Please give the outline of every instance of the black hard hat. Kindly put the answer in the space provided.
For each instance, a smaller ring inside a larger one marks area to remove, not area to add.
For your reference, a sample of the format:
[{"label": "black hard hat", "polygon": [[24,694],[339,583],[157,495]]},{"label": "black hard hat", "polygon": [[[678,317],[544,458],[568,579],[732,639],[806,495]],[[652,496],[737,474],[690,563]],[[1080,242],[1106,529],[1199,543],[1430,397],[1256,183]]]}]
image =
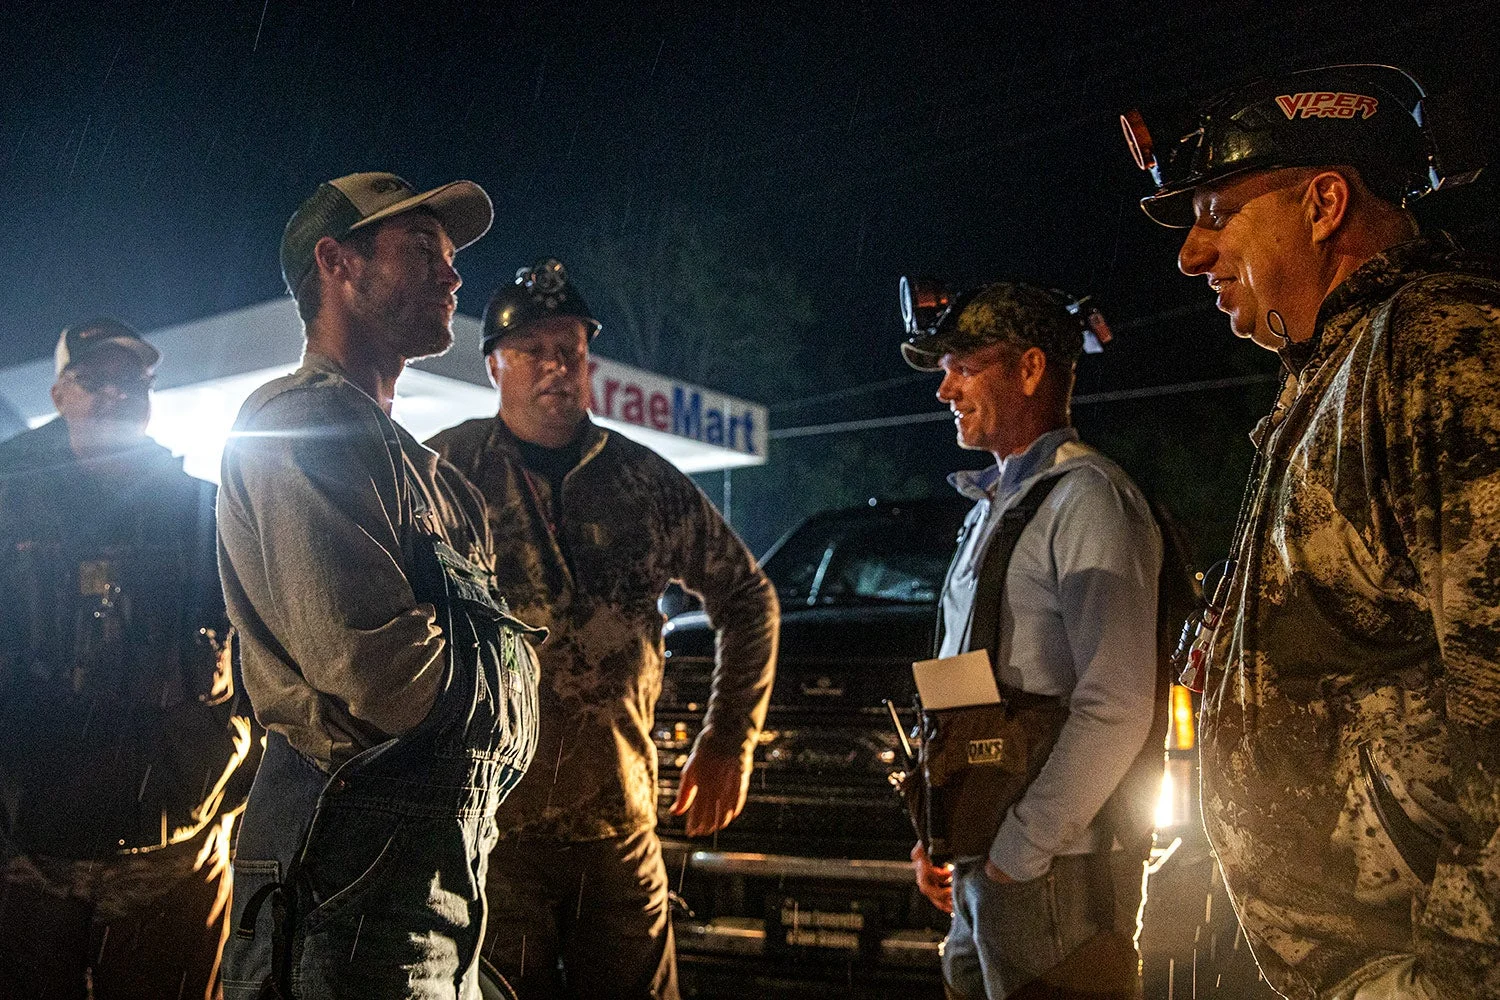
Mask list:
[{"label": "black hard hat", "polygon": [[563,263],[555,258],[544,258],[531,267],[519,269],[513,284],[501,286],[492,296],[484,312],[482,322],[482,352],[488,354],[499,339],[539,319],[552,316],[565,316],[578,318],[584,322],[591,340],[602,329],[578,291],[569,281]]},{"label": "black hard hat", "polygon": [[[1193,225],[1192,195],[1198,186],[1248,171],[1305,166],[1349,165],[1357,169],[1366,186],[1381,199],[1403,206],[1444,183],[1435,170],[1434,150],[1422,124],[1423,89],[1408,73],[1394,67],[1361,64],[1323,67],[1255,81],[1218,95],[1199,109],[1196,127],[1165,151],[1156,150],[1142,116],[1136,110],[1120,116],[1125,135],[1138,165],[1158,183],[1156,192],[1140,201],[1146,215],[1164,226],[1183,228]],[[1449,178],[1449,184],[1473,178]]]},{"label": "black hard hat", "polygon": [[1083,350],[1096,354],[1111,334],[1100,312],[1088,306],[1088,299],[1076,300],[1063,292],[1017,281],[999,281],[950,297],[940,283],[930,278],[914,279],[901,278],[902,311],[908,337],[900,346],[904,360],[919,371],[939,371],[941,358],[950,352],[970,350],[992,343],[1007,342],[1023,347],[1039,346],[1051,361],[1070,366]]}]

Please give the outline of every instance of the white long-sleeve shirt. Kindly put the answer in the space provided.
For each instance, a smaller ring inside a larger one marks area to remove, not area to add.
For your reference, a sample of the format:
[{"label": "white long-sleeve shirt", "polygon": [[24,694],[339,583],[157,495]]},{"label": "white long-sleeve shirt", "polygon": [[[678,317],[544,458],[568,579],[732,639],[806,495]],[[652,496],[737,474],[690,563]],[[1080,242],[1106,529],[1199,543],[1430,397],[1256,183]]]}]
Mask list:
[{"label": "white long-sleeve shirt", "polygon": [[[1095,822],[1097,814],[1141,750],[1151,725],[1156,675],[1156,603],[1162,546],[1159,531],[1146,501],[1121,468],[1080,441],[1071,426],[1041,435],[1024,451],[984,470],[957,473],[949,479],[960,493],[977,501],[966,522],[961,551],[942,598],[945,630],[940,656],[961,653],[983,556],[1003,516],[1041,477],[1063,476],[1019,538],[1007,571],[997,672],[999,681],[1024,691],[1068,698],[1070,714],[1048,759],[1031,786],[1005,816],[988,857],[1011,878],[1022,880],[1045,875],[1054,856],[1109,851],[1109,833]],[[995,600],[1001,596],[985,594],[976,599]]]}]

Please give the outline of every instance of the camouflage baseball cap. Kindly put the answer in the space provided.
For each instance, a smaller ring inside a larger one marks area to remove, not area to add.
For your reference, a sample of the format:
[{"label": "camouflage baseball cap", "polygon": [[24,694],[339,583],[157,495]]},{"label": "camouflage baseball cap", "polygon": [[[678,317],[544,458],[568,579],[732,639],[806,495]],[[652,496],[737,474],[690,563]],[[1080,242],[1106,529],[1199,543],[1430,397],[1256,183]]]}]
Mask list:
[{"label": "camouflage baseball cap", "polygon": [[1069,307],[1066,295],[1022,282],[999,281],[957,296],[933,327],[915,332],[900,346],[903,357],[910,366],[921,371],[938,371],[944,354],[973,350],[992,343],[1010,343],[1023,347],[1039,346],[1050,360],[1071,366],[1084,348],[1084,322]]},{"label": "camouflage baseball cap", "polygon": [[379,171],[347,175],[321,184],[299,207],[285,226],[280,252],[284,279],[290,293],[295,294],[299,283],[313,269],[315,244],[325,235],[341,241],[357,229],[420,207],[435,214],[458,251],[485,235],[493,220],[491,199],[480,186],[468,180],[455,181],[421,193],[399,176]]}]

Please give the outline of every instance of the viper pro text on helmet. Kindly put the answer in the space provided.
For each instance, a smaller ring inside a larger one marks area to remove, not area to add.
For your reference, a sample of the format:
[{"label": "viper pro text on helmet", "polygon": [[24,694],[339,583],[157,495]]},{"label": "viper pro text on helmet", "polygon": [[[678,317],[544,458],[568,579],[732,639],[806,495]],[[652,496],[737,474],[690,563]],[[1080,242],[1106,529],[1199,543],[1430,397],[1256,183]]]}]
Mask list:
[{"label": "viper pro text on helmet", "polygon": [[502,337],[540,319],[556,316],[577,318],[585,324],[590,341],[603,327],[593,316],[582,296],[569,280],[564,265],[557,258],[544,258],[532,266],[518,269],[515,281],[496,290],[486,307],[482,320],[482,352],[487,355]]},{"label": "viper pro text on helmet", "polygon": [[1195,128],[1165,150],[1157,150],[1142,115],[1133,109],[1120,117],[1125,136],[1138,167],[1150,173],[1158,189],[1140,202],[1148,217],[1165,226],[1184,228],[1194,224],[1193,193],[1200,186],[1250,171],[1305,166],[1353,166],[1374,195],[1402,207],[1434,190],[1472,181],[1483,165],[1472,154],[1461,127],[1461,107],[1451,99],[1431,98],[1408,73],[1392,66],[1355,64],[1323,67],[1257,80],[1218,95],[1199,109]]}]

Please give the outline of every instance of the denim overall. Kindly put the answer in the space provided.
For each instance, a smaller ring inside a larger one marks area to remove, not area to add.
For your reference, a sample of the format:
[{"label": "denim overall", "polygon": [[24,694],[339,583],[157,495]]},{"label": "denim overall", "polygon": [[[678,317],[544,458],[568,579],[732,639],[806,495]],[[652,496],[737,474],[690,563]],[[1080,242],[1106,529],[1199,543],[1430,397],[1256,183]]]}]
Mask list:
[{"label": "denim overall", "polygon": [[[225,1000],[331,1000],[338,997],[366,1000],[478,1000],[485,910],[484,886],[488,856],[497,838],[495,809],[523,775],[536,746],[538,663],[529,641],[546,635],[509,616],[489,595],[488,575],[432,534],[419,530],[407,562],[417,600],[435,604],[448,647],[447,678],[428,717],[412,732],[362,751],[328,776],[277,733],[271,733],[237,839],[231,933],[223,963]],[[431,515],[413,511],[417,525]]]}]

